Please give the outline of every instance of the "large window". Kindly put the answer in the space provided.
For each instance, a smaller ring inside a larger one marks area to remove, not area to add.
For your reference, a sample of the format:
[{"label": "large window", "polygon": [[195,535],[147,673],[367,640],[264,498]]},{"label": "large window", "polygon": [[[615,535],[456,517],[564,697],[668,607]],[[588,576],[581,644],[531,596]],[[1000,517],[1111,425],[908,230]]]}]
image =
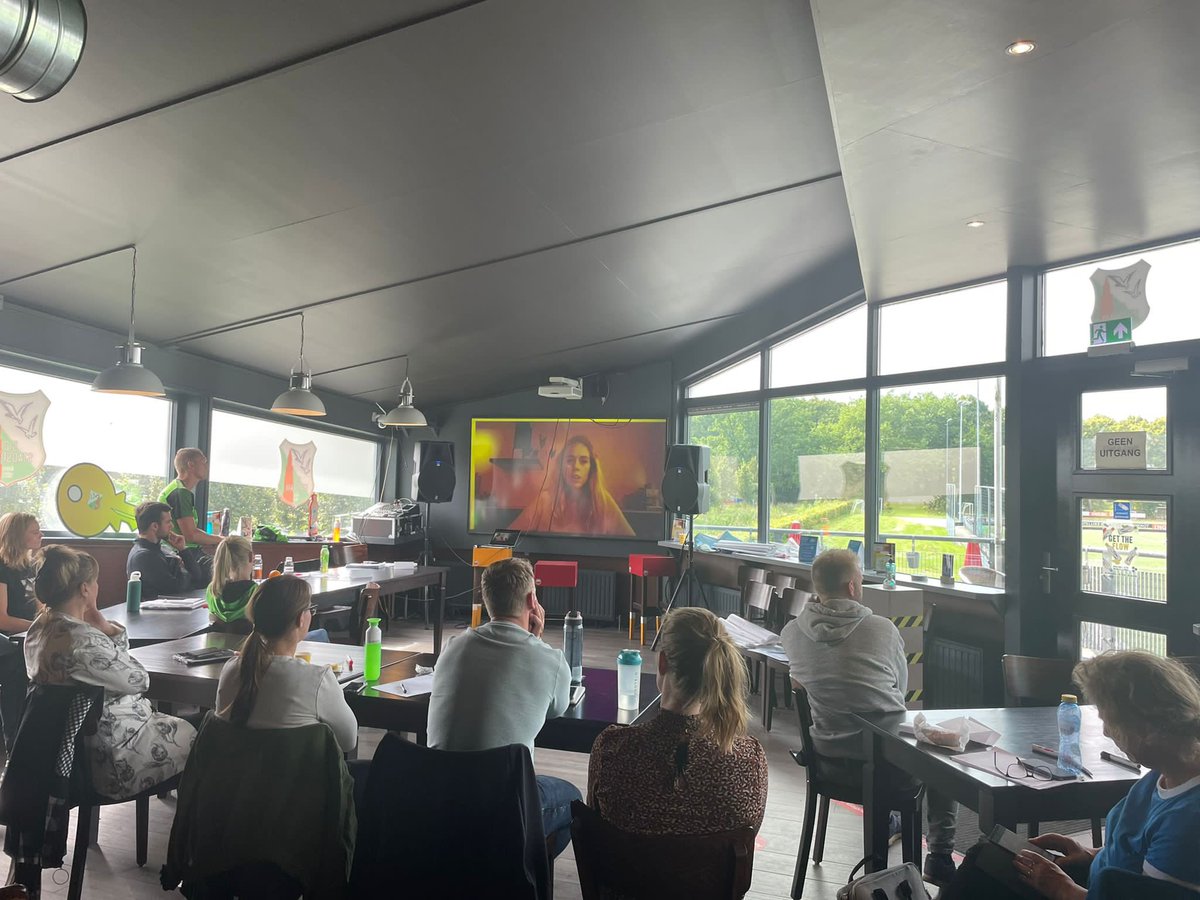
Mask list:
[{"label": "large window", "polygon": [[781,398],[770,401],[769,438],[769,541],[782,542],[801,533],[821,534],[824,547],[845,547],[850,539],[862,539],[864,530],[865,446],[865,391]]},{"label": "large window", "polygon": [[787,340],[770,349],[770,387],[785,387],[864,378],[866,374],[868,307],[864,304],[848,312],[822,323]]},{"label": "large window", "polygon": [[728,367],[689,386],[686,393],[689,398],[701,398],[741,392],[759,390],[761,386],[761,367],[759,354],[755,354],[745,360]]},{"label": "large window", "polygon": [[318,525],[325,534],[332,530],[333,516],[358,512],[374,503],[378,462],[378,442],[329,433],[271,420],[218,410],[212,412],[209,501],[209,509],[229,508],[234,522],[243,516],[252,516],[255,524],[270,524],[296,536],[306,532],[308,520],[307,499],[314,489],[318,499]]},{"label": "large window", "polygon": [[36,515],[45,531],[66,530],[56,510],[56,495],[61,473],[70,466],[85,462],[97,465],[111,476],[115,486],[132,504],[156,498],[165,484],[170,455],[172,404],[166,400],[91,392],[89,384],[0,366],[0,512],[25,511]]},{"label": "large window", "polygon": [[690,443],[708,446],[711,451],[709,477],[711,504],[708,512],[695,518],[695,533],[719,537],[727,531],[735,538],[746,541],[757,541],[759,488],[758,479],[759,414],[757,406],[751,409],[705,412],[690,415],[688,419],[688,437]]},{"label": "large window", "polygon": [[955,291],[884,305],[880,309],[879,374],[888,375],[1003,361],[1006,353],[1007,283],[1000,281]]},{"label": "large window", "polygon": [[878,530],[881,540],[895,542],[897,570],[934,576],[940,574],[942,554],[953,554],[956,576],[970,582],[1000,586],[1003,572],[1003,477],[1004,379],[983,378],[966,381],[894,387],[883,390],[880,396],[879,505]]},{"label": "large window", "polygon": [[[1200,240],[1048,271],[1045,275],[1043,310],[1043,351],[1045,355],[1085,352],[1089,344],[1089,326],[1091,322],[1123,318],[1139,311],[1146,314],[1139,324],[1140,315],[1134,315],[1134,341],[1138,346],[1200,338],[1200,306],[1195,274],[1200,267]],[[1108,279],[1099,270],[1119,273]],[[1136,266],[1143,259],[1148,267]]]}]

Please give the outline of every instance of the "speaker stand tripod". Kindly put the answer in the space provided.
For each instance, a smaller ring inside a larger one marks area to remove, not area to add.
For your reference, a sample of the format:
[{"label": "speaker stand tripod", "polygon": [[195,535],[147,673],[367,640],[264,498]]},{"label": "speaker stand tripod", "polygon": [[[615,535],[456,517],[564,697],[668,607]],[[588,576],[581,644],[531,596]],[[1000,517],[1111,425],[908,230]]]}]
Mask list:
[{"label": "speaker stand tripod", "polygon": [[[426,501],[423,523],[423,545],[418,557],[418,566],[426,567],[433,565],[433,557],[430,538],[431,516],[430,502]],[[423,605],[425,629],[430,630],[429,611],[429,606],[432,601],[430,595],[431,589],[428,585],[422,588],[422,597],[420,601]],[[407,617],[407,601],[406,603],[406,619]]]},{"label": "speaker stand tripod", "polygon": [[[692,587],[694,583],[706,610],[711,608],[703,584],[695,573],[693,564],[694,546],[693,534],[694,528],[694,515],[688,514],[688,524],[687,539],[683,549],[683,554],[686,560],[686,568],[679,578],[666,606],[661,613],[664,621],[679,597],[681,591],[687,584],[687,605],[692,606]],[[663,630],[658,628],[651,646],[651,651],[656,650]]]}]

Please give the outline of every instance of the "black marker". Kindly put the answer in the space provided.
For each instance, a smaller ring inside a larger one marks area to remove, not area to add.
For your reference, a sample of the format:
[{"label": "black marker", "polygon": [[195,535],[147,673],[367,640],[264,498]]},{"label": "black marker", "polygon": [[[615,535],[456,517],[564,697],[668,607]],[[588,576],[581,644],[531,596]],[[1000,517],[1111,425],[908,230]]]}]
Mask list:
[{"label": "black marker", "polygon": [[[1058,752],[1049,746],[1034,743],[1031,748],[1034,753],[1051,758],[1058,759]],[[1078,768],[1082,774],[1090,778],[1094,778],[1094,774],[1081,764]]]},{"label": "black marker", "polygon": [[1113,754],[1107,751],[1101,751],[1100,755],[1102,759],[1131,770],[1140,774],[1141,766],[1137,763],[1124,757]]}]

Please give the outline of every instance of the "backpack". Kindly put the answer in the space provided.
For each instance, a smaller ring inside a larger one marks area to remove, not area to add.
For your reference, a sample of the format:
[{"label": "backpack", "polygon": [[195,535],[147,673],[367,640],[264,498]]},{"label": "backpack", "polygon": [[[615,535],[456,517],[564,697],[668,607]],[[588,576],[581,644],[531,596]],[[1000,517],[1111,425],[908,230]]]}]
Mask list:
[{"label": "backpack", "polygon": [[286,543],[289,538],[276,527],[264,524],[259,524],[254,528],[253,537],[253,541],[264,542],[271,542]]},{"label": "backpack", "polygon": [[905,863],[885,870],[866,875],[851,881],[837,892],[837,900],[929,900],[921,875],[913,864]]}]

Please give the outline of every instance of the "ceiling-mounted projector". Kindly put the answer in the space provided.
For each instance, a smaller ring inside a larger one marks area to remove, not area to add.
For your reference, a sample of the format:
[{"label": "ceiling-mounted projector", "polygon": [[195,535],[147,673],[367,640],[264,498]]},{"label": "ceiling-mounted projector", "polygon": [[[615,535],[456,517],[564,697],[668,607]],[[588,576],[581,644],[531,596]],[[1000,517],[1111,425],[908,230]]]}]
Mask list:
[{"label": "ceiling-mounted projector", "polygon": [[583,396],[583,388],[582,379],[556,376],[552,376],[548,378],[549,384],[537,387],[539,396],[550,398],[572,400],[581,400]]}]

